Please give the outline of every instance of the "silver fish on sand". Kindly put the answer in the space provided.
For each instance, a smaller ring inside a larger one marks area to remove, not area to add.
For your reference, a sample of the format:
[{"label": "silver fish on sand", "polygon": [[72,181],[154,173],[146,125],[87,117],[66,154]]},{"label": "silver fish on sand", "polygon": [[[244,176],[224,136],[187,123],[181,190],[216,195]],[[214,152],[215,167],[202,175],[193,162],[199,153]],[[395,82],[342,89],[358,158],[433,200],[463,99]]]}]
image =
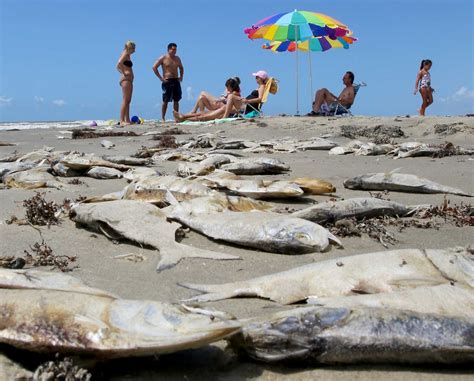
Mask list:
[{"label": "silver fish on sand", "polygon": [[292,216],[306,219],[314,222],[321,223],[334,222],[342,219],[354,217],[358,219],[375,217],[380,216],[404,216],[413,211],[417,207],[406,206],[396,202],[375,198],[353,198],[340,201],[328,201],[313,205],[307,208],[293,213]]},{"label": "silver fish on sand", "polygon": [[373,308],[385,308],[401,310],[408,310],[423,313],[434,313],[446,316],[458,316],[470,318],[474,316],[474,289],[470,286],[453,282],[434,286],[422,286],[407,290],[390,293],[385,293],[328,297],[314,297],[310,296],[307,300],[308,304],[326,307],[337,308],[343,307],[348,308],[368,307]]},{"label": "silver fish on sand", "polygon": [[[0,295],[0,342],[19,348],[43,353],[80,354],[105,358],[140,356],[174,352],[185,349],[199,347],[223,338],[238,331],[240,322],[220,319],[221,313],[197,309],[187,309],[183,307],[154,301],[121,299],[108,295],[104,292],[90,293],[77,292],[76,288],[56,290],[49,283],[50,279],[38,274],[39,281],[32,287],[2,287]],[[75,284],[77,281],[63,281],[62,284]],[[35,271],[28,273],[35,280]]]},{"label": "silver fish on sand", "polygon": [[233,212],[229,211],[217,214],[213,213],[192,215],[182,208],[177,207],[170,215],[171,218],[211,238],[224,241],[243,246],[255,248],[268,252],[291,254],[322,252],[330,249],[331,244],[342,246],[341,242],[326,229],[312,222],[271,212],[254,211],[246,212]]},{"label": "silver fish on sand", "polygon": [[126,156],[112,155],[103,155],[102,158],[103,159],[109,162],[115,163],[116,164],[120,164],[136,166],[142,166],[146,165],[150,163],[150,160],[145,158],[138,158]]},{"label": "silver fish on sand", "polygon": [[227,164],[221,166],[221,169],[227,171],[240,175],[248,175],[271,174],[276,174],[285,172],[290,170],[289,166],[277,159],[261,157],[257,157],[259,158],[243,159]]},{"label": "silver fish on sand", "polygon": [[93,167],[86,172],[86,176],[94,178],[99,179],[109,179],[122,178],[123,176],[122,172],[116,169],[112,168],[96,166],[97,167]]},{"label": "silver fish on sand", "polygon": [[382,190],[417,193],[426,193],[430,194],[439,193],[448,193],[463,196],[472,197],[472,195],[462,190],[452,187],[443,185],[415,175],[410,174],[392,173],[372,173],[351,178],[344,181],[344,186],[349,189],[366,190]]},{"label": "silver fish on sand", "polygon": [[113,168],[123,171],[125,171],[131,168],[130,166],[122,164],[117,164],[97,157],[93,154],[78,154],[72,153],[62,158],[60,162],[66,166],[72,169],[85,171],[90,168],[95,166],[99,166]]},{"label": "silver fish on sand", "polygon": [[79,204],[72,209],[72,219],[80,224],[88,226],[112,239],[118,239],[125,238],[137,243],[151,246],[158,249],[161,257],[157,267],[157,272],[173,267],[183,258],[203,258],[225,260],[240,259],[236,256],[207,250],[182,244],[175,241],[176,231],[181,227],[178,223],[167,222],[167,216],[154,205],[145,202],[126,200],[119,200],[107,202],[86,204]]},{"label": "silver fish on sand", "polygon": [[23,170],[14,172],[10,172],[3,176],[3,182],[7,187],[12,188],[32,189],[43,188],[55,188],[59,189],[64,188],[65,185],[57,181],[55,177],[49,173],[50,167],[48,166],[39,166],[31,169]]},{"label": "silver fish on sand", "polygon": [[455,248],[443,250],[433,250],[405,249],[370,253],[326,260],[277,273],[238,282],[210,285],[186,283],[179,283],[182,286],[206,293],[185,300],[195,302],[206,302],[242,296],[265,298],[283,304],[290,304],[305,300],[310,296],[321,297],[332,297],[359,294],[374,294],[388,292],[394,292],[421,286],[447,284],[454,280],[460,283],[474,287],[474,257],[469,251],[464,249]]},{"label": "silver fish on sand", "polygon": [[305,362],[311,365],[324,364],[390,363],[397,364],[472,364],[474,360],[474,317],[457,317],[395,309],[353,307],[355,308],[337,308],[315,307],[311,309],[305,308],[281,312],[269,316],[243,321],[242,331],[230,338],[231,345],[235,350],[245,353],[255,359],[266,362],[295,361]]},{"label": "silver fish on sand", "polygon": [[100,141],[101,146],[107,149],[111,149],[111,148],[115,147],[115,144],[112,142],[108,140],[104,140],[106,139]]}]

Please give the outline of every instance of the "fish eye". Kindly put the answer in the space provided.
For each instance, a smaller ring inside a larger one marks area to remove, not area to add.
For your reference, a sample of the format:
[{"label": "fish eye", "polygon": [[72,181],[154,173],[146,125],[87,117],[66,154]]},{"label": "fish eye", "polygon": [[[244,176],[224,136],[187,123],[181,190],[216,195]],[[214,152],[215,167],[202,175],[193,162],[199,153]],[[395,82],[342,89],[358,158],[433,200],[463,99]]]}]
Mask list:
[{"label": "fish eye", "polygon": [[295,239],[296,239],[301,242],[310,242],[311,240],[311,238],[309,234],[301,232],[297,232],[295,235]]}]

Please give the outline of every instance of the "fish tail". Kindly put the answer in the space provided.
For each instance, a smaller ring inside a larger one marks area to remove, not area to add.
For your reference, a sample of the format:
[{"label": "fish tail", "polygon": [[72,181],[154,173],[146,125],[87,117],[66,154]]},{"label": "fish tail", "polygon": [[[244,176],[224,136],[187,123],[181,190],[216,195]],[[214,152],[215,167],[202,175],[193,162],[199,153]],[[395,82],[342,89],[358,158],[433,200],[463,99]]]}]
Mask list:
[{"label": "fish tail", "polygon": [[234,260],[241,259],[240,257],[232,255],[198,248],[178,243],[173,244],[175,245],[160,249],[160,254],[161,258],[157,266],[156,271],[159,272],[173,267],[184,258],[202,258],[220,260]]},{"label": "fish tail", "polygon": [[181,302],[194,304],[222,300],[232,298],[239,295],[232,289],[227,290],[223,289],[222,285],[204,285],[188,283],[178,283],[178,285],[187,288],[200,291],[206,293],[199,295],[186,299],[181,300]]}]

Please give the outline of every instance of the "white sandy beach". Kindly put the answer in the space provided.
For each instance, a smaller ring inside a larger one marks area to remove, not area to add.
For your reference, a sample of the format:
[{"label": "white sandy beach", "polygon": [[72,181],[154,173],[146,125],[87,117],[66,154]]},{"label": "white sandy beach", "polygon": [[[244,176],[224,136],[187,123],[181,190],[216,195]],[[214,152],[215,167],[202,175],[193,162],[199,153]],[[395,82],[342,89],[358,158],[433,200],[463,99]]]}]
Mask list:
[{"label": "white sandy beach", "polygon": [[[214,241],[194,232],[187,233],[182,243],[241,256],[240,261],[223,261],[199,259],[186,259],[173,268],[157,274],[155,269],[159,256],[157,251],[126,242],[113,242],[103,235],[78,227],[67,218],[58,225],[40,228],[45,241],[57,255],[77,256],[78,268],[70,274],[83,280],[90,286],[103,289],[128,299],[147,299],[172,303],[196,295],[194,291],[179,287],[176,282],[220,283],[247,279],[284,270],[330,258],[386,250],[382,245],[366,235],[342,238],[344,249],[333,248],[330,252],[299,255],[281,255],[262,252]],[[472,380],[472,374],[468,369],[389,366],[347,366],[312,368],[266,365],[247,359],[240,359],[225,349],[225,341],[207,347],[155,358],[121,360],[99,364],[92,368],[93,379],[122,380],[222,380],[382,380]],[[218,124],[191,126],[147,124],[127,127],[113,131],[162,132],[171,127],[177,127],[189,131],[190,135],[176,135],[178,141],[205,133],[214,133],[223,137],[255,141],[274,140],[285,138],[303,139],[326,135],[339,144],[344,144],[352,140],[340,135],[341,126],[369,127],[374,126],[399,127],[406,136],[392,139],[398,143],[411,141],[438,144],[448,141],[465,148],[474,148],[474,117],[369,117],[357,116],[351,118],[269,117]],[[249,157],[270,156],[283,161],[291,167],[290,173],[264,177],[284,179],[299,177],[312,177],[327,180],[337,188],[336,195],[342,198],[368,196],[369,192],[344,189],[343,181],[352,176],[374,172],[389,172],[398,168],[398,172],[414,174],[474,194],[473,156],[455,156],[440,158],[422,157],[394,160],[392,156],[334,156],[325,151],[312,150],[289,153],[281,152],[270,154],[244,154]],[[132,155],[142,146],[149,147],[157,143],[147,135],[132,137],[106,137],[116,145],[110,151],[100,145],[100,139],[72,140],[64,127],[0,131],[0,141],[15,143],[15,146],[0,146],[0,157],[16,151],[23,154],[48,146],[59,150],[112,155]],[[21,256],[42,237],[29,225],[20,226],[4,222],[14,216],[24,218],[23,200],[30,198],[36,193],[32,190],[2,188],[0,192],[0,255]],[[398,241],[388,249],[409,248],[443,248],[472,245],[474,231],[472,226],[459,227],[446,223],[435,229],[408,228],[400,232],[395,228],[391,230]],[[69,185],[63,190],[48,188],[35,190],[46,193],[45,198],[60,203],[66,198],[74,200],[81,196],[97,196],[120,190],[127,184],[126,179],[102,180],[81,176],[82,185]],[[228,312],[240,318],[269,314],[279,308],[274,302],[254,298],[241,298],[209,303],[209,307]],[[385,197],[404,204],[441,204],[445,196],[441,194],[422,194],[391,192]],[[301,209],[315,202],[327,201],[331,196],[309,196],[301,200],[277,203],[282,207]],[[164,173],[173,174],[180,162],[165,161],[154,167]],[[131,253],[143,255],[147,260],[137,263],[113,257]],[[451,204],[471,204],[471,198],[448,195]],[[5,348],[5,353],[15,360],[24,360],[22,353]],[[34,355],[24,363],[30,367],[36,363]],[[58,178],[62,182],[67,182],[68,178]],[[364,142],[371,139],[356,137]]]}]

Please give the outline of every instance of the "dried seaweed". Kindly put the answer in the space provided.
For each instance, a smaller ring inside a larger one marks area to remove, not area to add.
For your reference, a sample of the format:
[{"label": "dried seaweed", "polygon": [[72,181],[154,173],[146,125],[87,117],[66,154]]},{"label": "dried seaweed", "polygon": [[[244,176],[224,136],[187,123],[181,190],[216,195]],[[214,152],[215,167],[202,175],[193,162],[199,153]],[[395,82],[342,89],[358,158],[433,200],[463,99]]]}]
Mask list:
[{"label": "dried seaweed", "polygon": [[70,381],[89,381],[92,379],[92,375],[87,370],[75,365],[72,358],[66,357],[64,359],[60,360],[59,354],[56,354],[56,358],[55,361],[48,361],[38,366],[35,371],[33,377],[34,380],[51,381],[57,380]]},{"label": "dried seaweed", "polygon": [[88,128],[84,129],[79,129],[73,130],[72,135],[72,139],[81,139],[98,138],[114,136],[141,136],[133,131],[98,131]]},{"label": "dried seaweed", "polygon": [[381,243],[386,248],[397,243],[398,241],[393,234],[388,231],[382,218],[377,218],[365,219],[358,221],[354,218],[349,219],[338,220],[334,225],[330,225],[328,226],[331,233],[339,237],[354,236],[362,237],[362,234],[366,234],[374,240]]},{"label": "dried seaweed", "polygon": [[151,140],[160,140],[163,135],[177,135],[190,134],[190,132],[186,130],[184,130],[174,127],[175,128],[170,128],[165,130],[165,131],[154,133],[156,134],[152,135]]},{"label": "dried seaweed", "polygon": [[79,266],[68,267],[71,263],[76,261],[77,257],[75,256],[69,256],[63,255],[59,256],[54,254],[52,249],[43,240],[41,244],[37,242],[31,247],[30,245],[31,253],[24,249],[26,263],[33,266],[53,266],[53,269],[57,268],[63,272],[71,271]]},{"label": "dried seaweed", "polygon": [[23,268],[26,263],[26,262],[23,258],[19,257],[11,256],[0,256],[0,267],[12,269],[19,269]]},{"label": "dried seaweed", "polygon": [[174,136],[170,135],[162,135],[160,141],[159,139],[159,143],[155,146],[152,148],[176,148],[179,146],[176,141],[176,139]]},{"label": "dried seaweed", "polygon": [[360,136],[372,139],[378,139],[381,141],[387,138],[393,138],[404,137],[405,135],[403,131],[400,127],[396,126],[391,126],[379,125],[371,127],[361,127],[348,125],[340,127],[341,132],[341,136],[353,139]]},{"label": "dried seaweed", "polygon": [[59,206],[55,203],[53,201],[47,202],[44,198],[45,193],[35,193],[37,194],[30,199],[23,201],[23,205],[26,209],[26,217],[27,221],[33,225],[40,225],[42,226],[47,225],[48,227],[51,225],[59,224],[59,220],[56,214],[59,210]]},{"label": "dried seaweed", "polygon": [[379,199],[383,200],[390,201],[390,198],[388,198],[389,192],[390,191],[385,190],[381,192],[369,192],[370,197]]},{"label": "dried seaweed", "polygon": [[451,223],[458,227],[469,226],[474,226],[474,210],[471,204],[457,204],[451,205],[451,202],[445,197],[441,205],[421,209],[415,212],[415,217],[423,219],[434,219],[435,217],[439,217],[443,219],[445,223]]},{"label": "dried seaweed", "polygon": [[75,178],[70,180],[66,183],[74,185],[80,185],[85,183],[78,178]]}]

